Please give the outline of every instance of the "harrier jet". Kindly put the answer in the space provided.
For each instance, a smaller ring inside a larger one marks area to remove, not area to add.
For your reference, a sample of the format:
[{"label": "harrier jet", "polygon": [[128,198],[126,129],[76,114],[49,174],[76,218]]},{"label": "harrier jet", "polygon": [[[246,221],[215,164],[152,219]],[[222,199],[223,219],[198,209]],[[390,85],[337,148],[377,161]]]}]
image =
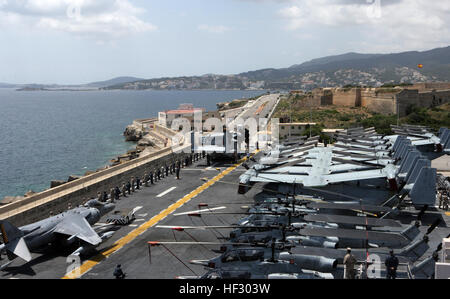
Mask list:
[{"label": "harrier jet", "polygon": [[91,200],[84,206],[73,209],[63,213],[23,227],[18,228],[5,220],[0,220],[0,231],[2,236],[3,242],[0,246],[0,252],[6,251],[10,262],[0,267],[0,270],[7,268],[15,258],[19,257],[28,262],[32,259],[30,252],[35,252],[39,250],[44,249],[50,244],[60,244],[64,246],[69,246],[81,242],[80,247],[71,255],[79,255],[84,253],[98,245],[104,240],[111,237],[112,233],[108,232],[98,235],[91,226],[99,221],[101,217],[114,210],[115,205],[108,203],[102,203],[96,200]]}]

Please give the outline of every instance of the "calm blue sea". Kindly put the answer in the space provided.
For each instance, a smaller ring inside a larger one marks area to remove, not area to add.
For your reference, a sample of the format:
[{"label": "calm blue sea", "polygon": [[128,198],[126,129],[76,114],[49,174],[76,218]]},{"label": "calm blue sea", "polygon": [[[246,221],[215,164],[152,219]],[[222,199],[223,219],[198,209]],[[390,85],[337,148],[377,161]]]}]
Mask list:
[{"label": "calm blue sea", "polygon": [[207,110],[216,110],[216,103],[246,97],[251,97],[265,93],[261,91],[88,91],[84,92],[68,91],[48,91],[27,92],[0,88],[0,201],[6,196],[21,196],[30,190],[39,192],[49,188],[51,180],[67,180],[70,175],[82,175],[88,170],[95,170],[108,164],[111,159],[135,147],[134,143],[126,143],[122,135],[127,125],[131,124],[134,119],[156,117],[159,111],[177,108],[179,104],[190,103]]}]

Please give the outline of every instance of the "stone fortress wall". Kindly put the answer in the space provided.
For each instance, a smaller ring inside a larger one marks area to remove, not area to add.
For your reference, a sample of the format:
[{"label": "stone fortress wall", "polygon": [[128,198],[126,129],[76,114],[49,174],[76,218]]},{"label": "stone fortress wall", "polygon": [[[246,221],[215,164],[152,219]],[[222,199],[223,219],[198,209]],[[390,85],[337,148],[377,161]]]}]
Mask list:
[{"label": "stone fortress wall", "polygon": [[[401,116],[405,116],[408,109],[413,106],[424,108],[432,108],[450,102],[450,83],[420,83],[410,86],[404,86],[392,88],[320,88],[313,90],[311,94],[305,94],[303,101],[305,107],[315,107],[331,105],[351,107],[364,107],[373,112],[385,114],[395,114],[399,111]],[[302,91],[296,91],[292,94],[302,94]]]}]

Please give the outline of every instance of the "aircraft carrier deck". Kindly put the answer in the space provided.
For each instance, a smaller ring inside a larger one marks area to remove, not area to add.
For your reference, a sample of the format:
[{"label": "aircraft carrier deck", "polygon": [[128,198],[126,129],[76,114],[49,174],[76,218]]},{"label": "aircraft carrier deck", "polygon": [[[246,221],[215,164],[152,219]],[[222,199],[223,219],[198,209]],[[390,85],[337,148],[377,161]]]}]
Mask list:
[{"label": "aircraft carrier deck", "polygon": [[[174,175],[164,178],[149,187],[142,187],[133,194],[116,202],[116,210],[126,210],[138,207],[142,207],[136,214],[136,218],[131,225],[121,226],[112,238],[101,244],[98,248],[98,254],[94,254],[87,260],[82,261],[80,278],[110,279],[114,278],[112,274],[117,264],[121,264],[123,269],[127,274],[127,278],[144,279],[172,279],[180,275],[194,275],[163,248],[152,249],[152,264],[150,264],[149,257],[148,241],[175,241],[172,231],[154,228],[155,224],[162,225],[218,225],[230,224],[243,217],[235,216],[205,216],[201,219],[193,219],[187,216],[173,217],[174,212],[179,213],[197,210],[199,203],[207,203],[211,205],[225,206],[221,203],[252,203],[251,193],[244,195],[237,195],[237,185],[238,177],[246,170],[238,165],[206,166],[206,158],[187,168],[181,169],[181,180],[176,180]],[[5,271],[0,274],[1,279],[47,279],[70,278],[67,275],[69,264],[67,260],[68,251],[40,254],[33,254],[33,260],[27,264],[18,258]],[[213,257],[218,255],[200,246],[187,246],[171,248],[178,257],[185,262],[193,259]],[[195,238],[200,241],[217,242],[217,232],[203,231],[205,232],[194,232]],[[226,212],[242,212],[241,205],[228,204]],[[176,237],[178,241],[194,241],[184,233],[177,232]],[[198,274],[204,274],[203,266],[189,266]],[[99,222],[105,223],[107,216]],[[227,235],[226,229],[222,234]]]},{"label": "aircraft carrier deck", "polygon": [[[245,195],[238,195],[238,178],[247,170],[239,164],[206,166],[206,158],[186,168],[181,170],[181,180],[176,180],[174,175],[169,176],[149,187],[142,187],[133,194],[116,202],[117,210],[123,210],[141,207],[131,225],[119,227],[113,237],[100,245],[92,256],[82,261],[81,266],[72,273],[66,256],[72,252],[57,251],[43,254],[33,254],[33,260],[27,264],[17,258],[10,267],[0,274],[0,279],[54,279],[79,277],[83,279],[112,279],[115,267],[120,263],[128,279],[172,279],[178,276],[194,276],[206,273],[205,267],[188,264],[191,259],[208,259],[220,255],[211,251],[219,246],[188,245],[167,246],[175,256],[161,247],[151,247],[151,264],[147,241],[219,242],[222,236],[227,236],[230,230],[195,230],[188,233],[156,228],[155,225],[184,226],[229,225],[237,222],[244,215],[205,215],[201,217],[176,216],[172,214],[198,210],[201,203],[209,204],[209,208],[226,206],[225,212],[243,212],[242,206],[252,206],[254,196],[262,191],[260,183]],[[450,216],[431,208],[423,220],[422,231],[426,232],[426,225],[431,224],[438,213],[445,221],[430,235],[429,250],[421,259],[428,257],[449,233]],[[413,211],[397,219],[406,225],[410,224],[414,219],[418,211]]]},{"label": "aircraft carrier deck", "polygon": [[[108,239],[99,245],[91,255],[82,258],[80,263],[74,262],[73,257],[68,257],[78,246],[74,248],[55,248],[44,253],[33,253],[31,262],[26,263],[21,258],[16,259],[0,273],[0,279],[71,279],[75,278],[88,279],[112,279],[115,267],[120,264],[128,279],[173,279],[180,276],[197,277],[209,271],[203,266],[189,264],[190,260],[206,260],[219,256],[219,245],[184,245],[178,244],[152,247],[150,252],[148,242],[205,242],[224,243],[231,229],[178,230],[158,228],[158,225],[177,227],[182,226],[228,226],[233,225],[246,216],[241,213],[248,211],[244,206],[252,206],[256,195],[262,192],[267,187],[266,183],[258,182],[245,194],[238,194],[239,178],[251,168],[254,162],[242,160],[236,164],[215,163],[208,168],[206,158],[185,167],[181,171],[181,179],[177,180],[175,175],[170,175],[148,187],[144,187],[127,197],[115,202],[117,211],[126,212],[137,208],[136,219],[127,225],[114,226],[115,233]],[[416,238],[422,238],[438,217],[442,220],[437,228],[429,234],[428,249],[415,263],[415,265],[431,256],[443,239],[449,235],[450,214],[443,212],[435,206],[429,206],[421,220],[420,235]],[[261,100],[270,104],[262,106],[260,102],[243,113],[244,118],[269,115],[277,100],[277,96],[269,96]],[[402,224],[399,228],[388,228],[393,232],[399,232],[418,219],[419,211],[408,207],[393,218]],[[219,212],[227,213],[194,217],[188,215],[176,216],[175,214],[205,209],[204,204],[209,208],[223,207]],[[319,256],[327,256],[325,249],[318,253],[317,248],[307,248],[298,246],[291,249],[293,254],[303,254]],[[335,278],[343,278],[342,256],[337,257],[339,264],[338,269],[333,272]],[[105,226],[108,215],[93,227],[99,230],[112,228]],[[329,190],[333,191],[334,187],[347,190],[349,183],[329,185]],[[354,252],[364,260],[365,251],[356,249]],[[376,190],[372,186],[372,191],[363,189],[362,197]],[[388,253],[388,248],[373,250],[379,253]],[[258,161],[262,154],[258,153],[253,161]],[[391,195],[388,190],[383,198],[388,199]],[[337,254],[345,253],[345,249]]]}]

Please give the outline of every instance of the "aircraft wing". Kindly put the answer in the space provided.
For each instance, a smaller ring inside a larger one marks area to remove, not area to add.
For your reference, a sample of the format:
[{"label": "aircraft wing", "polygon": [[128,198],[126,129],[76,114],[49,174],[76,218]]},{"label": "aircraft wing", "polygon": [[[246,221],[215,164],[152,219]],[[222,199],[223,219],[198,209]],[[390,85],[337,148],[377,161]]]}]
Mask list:
[{"label": "aircraft wing", "polygon": [[360,230],[340,229],[316,228],[306,228],[301,230],[301,235],[310,236],[320,236],[327,237],[332,236],[340,238],[357,239],[363,240],[368,239],[369,242],[374,241],[388,242],[393,246],[404,246],[410,243],[408,239],[401,235],[396,233],[391,233],[371,231]]},{"label": "aircraft wing", "polygon": [[85,218],[76,214],[72,214],[65,217],[64,220],[59,223],[55,228],[54,232],[66,235],[73,237],[76,237],[90,244],[95,245],[101,244],[102,240],[90,225]]},{"label": "aircraft wing", "polygon": [[388,219],[369,218],[363,217],[358,217],[335,215],[329,215],[319,214],[317,215],[309,215],[305,216],[305,221],[320,222],[324,222],[346,224],[350,224],[363,226],[386,227],[401,227],[401,224],[394,220]]},{"label": "aircraft wing", "polygon": [[385,213],[390,212],[393,210],[391,208],[378,206],[368,205],[355,204],[341,203],[343,204],[335,203],[310,203],[307,205],[309,208],[320,209],[327,209],[348,210],[354,210],[370,212],[381,212]]},{"label": "aircraft wing", "polygon": [[[344,258],[347,253],[345,249],[343,250],[326,248],[322,248],[301,246],[297,246],[291,250],[293,254],[300,254],[314,256],[323,256],[328,258],[337,259],[339,263],[343,263]],[[358,261],[363,261],[367,260],[367,253],[365,249],[352,249],[352,253]],[[387,251],[383,253],[382,251],[371,249],[369,249],[370,253],[379,255],[383,261],[388,255]],[[406,263],[410,262],[408,259],[400,255],[396,255],[401,263]]]}]

